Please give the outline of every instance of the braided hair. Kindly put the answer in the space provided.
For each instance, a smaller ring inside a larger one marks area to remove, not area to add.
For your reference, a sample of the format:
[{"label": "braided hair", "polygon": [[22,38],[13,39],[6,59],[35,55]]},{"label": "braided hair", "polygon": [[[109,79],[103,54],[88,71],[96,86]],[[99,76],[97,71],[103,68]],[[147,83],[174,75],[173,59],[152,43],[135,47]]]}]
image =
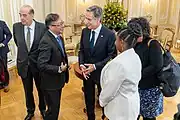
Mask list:
[{"label": "braided hair", "polygon": [[137,23],[141,26],[143,34],[143,37],[144,39],[149,38],[150,34],[150,24],[146,18],[142,17],[138,17],[136,18],[132,18],[128,23],[128,24],[133,22]]},{"label": "braided hair", "polygon": [[126,47],[128,48],[132,48],[136,45],[137,41],[138,38],[143,36],[142,30],[140,25],[138,23],[132,22],[133,23],[129,23],[127,27],[118,31],[117,36],[118,36],[120,40],[122,40],[126,43]]}]

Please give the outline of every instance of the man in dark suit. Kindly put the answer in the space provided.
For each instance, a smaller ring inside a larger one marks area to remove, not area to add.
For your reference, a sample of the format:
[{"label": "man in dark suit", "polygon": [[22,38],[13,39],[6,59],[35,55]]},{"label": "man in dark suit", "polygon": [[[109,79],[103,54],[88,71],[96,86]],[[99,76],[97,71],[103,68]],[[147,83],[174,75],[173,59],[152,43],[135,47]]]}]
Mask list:
[{"label": "man in dark suit", "polygon": [[4,69],[5,67],[4,72],[5,76],[4,91],[7,92],[9,91],[8,85],[9,83],[9,76],[7,64],[7,53],[9,52],[8,43],[12,37],[12,35],[8,27],[5,22],[0,20],[0,56],[4,64]]},{"label": "man in dark suit", "polygon": [[88,120],[95,120],[94,105],[95,107],[95,84],[97,85],[98,89],[98,91],[99,95],[101,90],[100,83],[100,76],[102,68],[103,68],[108,61],[116,56],[115,41],[115,37],[114,33],[105,27],[101,24],[102,10],[103,9],[97,6],[91,6],[86,10],[85,17],[85,23],[87,27],[82,30],[81,40],[80,42],[79,61],[80,67],[83,73],[83,75],[85,79],[83,80],[84,92],[86,106],[87,112]]},{"label": "man in dark suit", "polygon": [[48,107],[48,110],[46,111],[45,120],[58,120],[58,115],[59,113],[61,96],[62,88],[64,87],[65,83],[68,83],[69,77],[69,73],[67,68],[68,64],[67,56],[65,51],[63,39],[60,35],[63,31],[64,27],[64,23],[61,19],[59,15],[57,14],[49,13],[51,14],[48,14],[45,20],[46,26],[49,30],[45,33],[40,43],[39,48],[40,53],[38,59],[38,63],[41,73],[41,77],[42,81],[41,86],[44,91]]},{"label": "man in dark suit", "polygon": [[26,105],[28,114],[25,118],[25,120],[29,120],[34,116],[35,106],[33,94],[33,78],[38,92],[39,100],[39,107],[42,117],[46,116],[45,115],[45,111],[46,107],[42,90],[40,88],[40,83],[41,83],[39,74],[39,70],[37,66],[37,60],[39,53],[38,47],[39,45],[40,40],[44,34],[45,30],[45,25],[34,20],[34,11],[32,7],[28,5],[25,5],[21,7],[19,15],[20,15],[21,22],[15,23],[13,26],[13,32],[14,40],[16,44],[18,50],[17,57],[17,67],[19,76],[21,77],[24,88],[25,95],[26,101]]}]

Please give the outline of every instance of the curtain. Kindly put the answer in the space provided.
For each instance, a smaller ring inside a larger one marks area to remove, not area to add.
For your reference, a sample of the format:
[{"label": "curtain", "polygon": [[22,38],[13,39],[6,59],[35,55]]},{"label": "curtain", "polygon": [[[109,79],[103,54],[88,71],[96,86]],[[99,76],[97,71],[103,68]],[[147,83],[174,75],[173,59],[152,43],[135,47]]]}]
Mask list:
[{"label": "curtain", "polygon": [[44,22],[44,20],[47,14],[51,12],[56,13],[58,13],[64,21],[65,20],[66,20],[65,12],[66,10],[65,0],[33,0],[33,5],[35,12],[35,19],[37,19],[39,21]]},{"label": "curtain", "polygon": [[[28,3],[29,4],[33,2],[30,0],[0,0],[0,19],[5,21],[12,33],[12,29],[13,23],[14,23],[18,21],[19,21],[19,8],[24,4]],[[12,61],[12,62],[14,61],[15,63],[17,53],[17,49],[14,42],[13,37],[8,44],[9,48],[10,48],[10,52],[8,54],[8,61]]]},{"label": "curtain", "polygon": [[[19,22],[20,21],[19,14],[19,10],[22,5],[26,4],[30,5],[34,8],[35,12],[35,18],[37,21],[44,22],[45,17],[48,13],[53,12],[55,12],[59,14],[64,21],[66,17],[65,14],[66,9],[65,6],[65,0],[0,0],[0,19],[5,21],[11,31],[12,31],[12,27],[15,22]],[[15,62],[17,54],[17,49],[14,42],[13,37],[8,44],[10,49],[10,51],[8,54],[8,59]]]}]

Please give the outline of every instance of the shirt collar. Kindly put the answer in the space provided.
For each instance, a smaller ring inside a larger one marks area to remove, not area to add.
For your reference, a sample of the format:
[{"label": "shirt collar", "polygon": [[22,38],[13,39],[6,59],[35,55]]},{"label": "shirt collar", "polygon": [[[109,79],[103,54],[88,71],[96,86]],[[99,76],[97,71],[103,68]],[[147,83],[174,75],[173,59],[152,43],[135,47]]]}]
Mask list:
[{"label": "shirt collar", "polygon": [[25,26],[26,30],[27,28],[28,27],[32,30],[35,28],[35,21],[33,20],[31,25],[30,26]]},{"label": "shirt collar", "polygon": [[55,34],[54,34],[49,28],[49,32],[56,38],[59,36]]},{"label": "shirt collar", "polygon": [[101,23],[96,29],[90,31],[95,31],[95,33],[99,33],[101,29],[102,25]]}]

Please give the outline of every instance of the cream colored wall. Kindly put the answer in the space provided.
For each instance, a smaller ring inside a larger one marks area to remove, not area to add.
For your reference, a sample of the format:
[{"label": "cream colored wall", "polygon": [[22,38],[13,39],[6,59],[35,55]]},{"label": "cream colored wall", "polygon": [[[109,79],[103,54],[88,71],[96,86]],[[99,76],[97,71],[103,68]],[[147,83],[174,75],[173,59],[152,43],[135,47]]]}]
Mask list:
[{"label": "cream colored wall", "polygon": [[[106,0],[0,0],[0,19],[1,19],[5,20],[10,28],[12,29],[12,27],[13,23],[19,21],[19,9],[24,3],[32,5],[35,10],[35,18],[36,20],[44,22],[45,17],[48,13],[53,12],[57,12],[66,22],[67,23],[76,23],[80,22],[79,16],[83,13],[84,13],[85,9],[91,5],[95,5],[94,4],[98,5],[102,7],[106,4]],[[149,14],[153,15],[152,16],[152,20],[151,23],[154,24],[171,24],[172,26],[176,26],[175,30],[177,34],[175,36],[176,39],[180,39],[180,29],[179,31],[180,23],[180,14],[177,13],[180,11],[180,0],[124,0],[124,4],[125,8],[127,8],[129,12],[128,14],[128,18],[142,16]],[[15,49],[12,41],[10,44],[12,43],[12,49]],[[15,50],[14,50],[12,54],[15,54]]]},{"label": "cream colored wall", "polygon": [[66,0],[67,4],[66,9],[67,12],[66,17],[67,22],[72,23],[76,22],[80,22],[79,16],[85,12],[83,11],[87,10],[85,9],[92,5],[98,5],[102,7],[106,4],[106,0]]},{"label": "cream colored wall", "polygon": [[67,0],[33,0],[33,6],[35,10],[35,19],[39,20],[40,21],[44,22],[45,17],[48,13],[52,12],[57,13],[60,15],[63,20],[66,20],[66,11],[65,13],[66,9],[65,2]]},{"label": "cream colored wall", "polygon": [[171,4],[170,13],[170,17],[168,18],[171,18],[167,21],[171,24],[172,24],[176,25],[178,18],[178,13],[180,9],[180,0],[171,0]]},{"label": "cream colored wall", "polygon": [[127,9],[128,7],[128,19],[130,19],[133,17],[135,17],[144,16],[148,14],[152,15],[151,25],[152,24],[156,24],[159,26],[158,29],[158,33],[160,33],[163,29],[164,27],[162,26],[169,27],[173,28],[175,32],[174,43],[175,43],[177,39],[180,39],[180,13],[179,15],[180,7],[180,0],[123,0],[125,1],[124,4]]}]

